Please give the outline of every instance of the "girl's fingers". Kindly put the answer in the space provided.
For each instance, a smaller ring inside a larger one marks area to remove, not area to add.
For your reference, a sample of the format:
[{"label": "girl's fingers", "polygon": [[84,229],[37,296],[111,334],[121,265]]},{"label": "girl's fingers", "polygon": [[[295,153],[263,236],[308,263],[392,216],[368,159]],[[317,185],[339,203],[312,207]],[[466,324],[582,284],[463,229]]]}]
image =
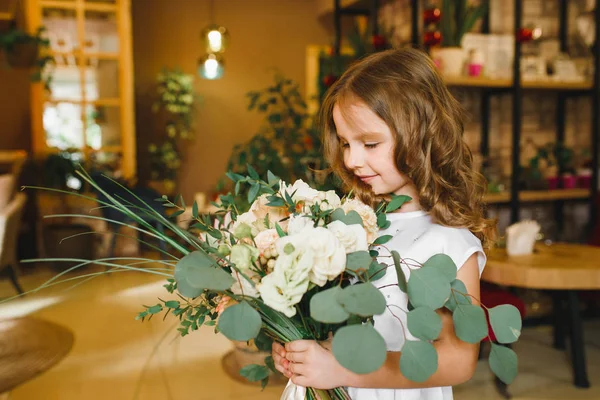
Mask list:
[{"label": "girl's fingers", "polygon": [[295,352],[288,352],[285,358],[289,361],[295,363],[304,363],[306,359],[306,353],[302,352],[301,353]]}]

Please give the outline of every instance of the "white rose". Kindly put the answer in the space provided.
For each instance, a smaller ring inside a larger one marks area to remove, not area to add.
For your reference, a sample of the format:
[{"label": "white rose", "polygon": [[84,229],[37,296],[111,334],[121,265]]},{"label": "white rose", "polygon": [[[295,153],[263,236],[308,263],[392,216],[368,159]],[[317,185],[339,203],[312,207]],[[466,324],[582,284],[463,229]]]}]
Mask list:
[{"label": "white rose", "polygon": [[313,226],[313,221],[309,217],[302,215],[292,215],[288,221],[287,232],[290,236],[298,233],[304,229],[304,228]]},{"label": "white rose", "polygon": [[309,186],[307,183],[300,179],[300,180],[295,181],[293,185],[289,186],[284,183],[286,182],[280,181],[280,194],[285,198],[286,191],[296,203],[303,202],[305,206],[313,205],[316,200],[319,200],[319,191]]},{"label": "white rose", "polygon": [[289,317],[293,317],[296,313],[295,305],[300,302],[302,297],[308,288],[309,281],[306,279],[301,282],[289,282],[282,273],[274,272],[263,278],[258,290],[262,299],[266,305],[274,309],[283,313]]},{"label": "white rose", "polygon": [[[232,285],[231,290],[234,294],[248,296],[252,297],[257,298],[259,294],[257,288],[254,286],[240,274],[236,271],[232,271],[232,275],[235,280],[234,284]],[[250,273],[250,271],[246,271],[248,272],[243,272],[256,284],[260,283],[260,278],[258,275]]]},{"label": "white rose", "polygon": [[341,207],[346,214],[350,211],[356,211],[362,219],[364,228],[367,232],[367,237],[368,243],[372,243],[376,239],[378,234],[377,217],[374,210],[369,206],[357,199],[349,199],[344,202]]},{"label": "white rose", "polygon": [[289,283],[296,284],[308,280],[309,274],[315,262],[315,254],[309,246],[308,235],[302,234],[311,229],[305,229],[302,233],[283,237],[276,242],[276,250],[279,256],[277,257],[274,268],[274,271],[282,274]]},{"label": "white rose", "polygon": [[255,238],[255,242],[256,246],[261,254],[266,250],[270,248],[279,238],[279,236],[276,229],[269,229],[259,233]]},{"label": "white rose", "polygon": [[[335,278],[345,270],[346,264],[346,254],[345,249],[334,234],[326,228],[320,227],[315,228],[311,227],[307,227],[297,234],[283,238],[288,240],[294,247],[294,253],[299,252],[305,254],[310,254],[312,261],[312,267],[309,273],[309,279],[319,286],[323,286],[327,281]],[[286,253],[286,244],[284,240],[279,240],[277,248],[280,255],[278,262]]]},{"label": "white rose", "polygon": [[340,221],[332,221],[327,227],[338,239],[345,249],[346,253],[350,253],[358,251],[367,251],[369,246],[367,240],[367,231],[359,224],[347,225]]}]

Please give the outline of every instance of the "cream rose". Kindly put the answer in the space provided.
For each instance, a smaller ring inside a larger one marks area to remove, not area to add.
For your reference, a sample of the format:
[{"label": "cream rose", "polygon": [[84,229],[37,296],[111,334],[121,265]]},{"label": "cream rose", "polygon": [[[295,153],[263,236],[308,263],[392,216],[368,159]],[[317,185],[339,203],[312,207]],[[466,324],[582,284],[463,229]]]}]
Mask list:
[{"label": "cream rose", "polygon": [[279,238],[279,236],[276,229],[269,229],[259,233],[255,238],[255,242],[256,246],[261,254],[262,254],[273,245]]},{"label": "cream rose", "polygon": [[361,218],[363,222],[364,227],[367,232],[367,239],[368,243],[372,243],[376,239],[378,234],[377,217],[374,210],[371,207],[356,199],[349,199],[344,202],[341,207],[345,211],[343,212],[347,213],[352,210],[357,212]]},{"label": "cream rose", "polygon": [[263,194],[254,201],[249,212],[253,213],[257,221],[263,225],[262,227],[258,226],[259,231],[267,229],[264,223],[265,217],[268,215],[270,227],[274,227],[275,223],[277,223],[284,229],[286,229],[287,221],[282,221],[290,215],[285,207],[274,207],[266,205],[269,203],[268,194]]},{"label": "cream rose", "polygon": [[322,227],[310,229],[305,229],[302,233],[308,236],[310,249],[314,252],[314,263],[309,278],[311,281],[319,286],[323,286],[328,280],[333,280],[345,270],[346,264],[346,253],[344,247],[333,233],[327,229]]},{"label": "cream rose", "polygon": [[288,229],[287,233],[290,235],[296,234],[303,230],[304,228],[313,226],[313,221],[309,217],[302,215],[292,215],[290,218],[287,229]]},{"label": "cream rose", "polygon": [[340,221],[332,221],[327,227],[328,230],[332,232],[337,238],[345,249],[346,254],[358,251],[367,251],[369,246],[367,240],[367,231],[359,224],[347,225]]}]

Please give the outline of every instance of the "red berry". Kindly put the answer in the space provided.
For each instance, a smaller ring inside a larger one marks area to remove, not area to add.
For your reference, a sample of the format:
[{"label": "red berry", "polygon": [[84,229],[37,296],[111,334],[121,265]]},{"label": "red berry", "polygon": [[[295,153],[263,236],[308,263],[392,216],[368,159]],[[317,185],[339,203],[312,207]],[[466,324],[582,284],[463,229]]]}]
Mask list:
[{"label": "red berry", "polygon": [[441,34],[440,32],[436,31],[429,31],[424,33],[424,44],[427,46],[434,46],[440,44],[442,39]]},{"label": "red berry", "polygon": [[425,25],[434,24],[436,24],[440,22],[441,17],[441,13],[440,9],[436,8],[432,8],[432,9],[425,10],[423,13],[423,18]]},{"label": "red berry", "polygon": [[377,34],[372,36],[372,42],[373,48],[377,51],[384,49],[386,47],[387,43],[386,39],[381,35]]},{"label": "red berry", "polygon": [[332,86],[337,80],[339,78],[333,75],[326,75],[323,79],[323,84],[327,87],[329,87]]}]

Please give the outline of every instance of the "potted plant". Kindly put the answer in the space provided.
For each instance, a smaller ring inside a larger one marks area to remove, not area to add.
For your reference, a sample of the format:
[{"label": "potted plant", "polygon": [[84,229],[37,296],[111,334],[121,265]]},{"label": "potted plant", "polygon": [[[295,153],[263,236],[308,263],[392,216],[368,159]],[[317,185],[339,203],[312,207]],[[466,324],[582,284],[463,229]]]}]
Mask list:
[{"label": "potted plant", "polygon": [[158,97],[153,106],[152,111],[156,114],[157,124],[161,130],[160,141],[156,143],[151,143],[148,148],[151,180],[147,184],[162,194],[170,196],[175,194],[177,175],[181,165],[181,153],[179,149],[182,141],[187,141],[195,139],[194,126],[194,113],[196,109],[196,105],[200,98],[194,91],[194,80],[193,75],[187,74],[177,69],[171,69],[163,68],[157,77],[157,91]]},{"label": "potted plant", "polygon": [[47,65],[53,62],[53,58],[45,51],[49,48],[50,42],[45,36],[45,28],[41,27],[36,31],[35,35],[31,35],[15,27],[0,35],[0,50],[4,52],[7,64],[12,68],[21,68],[26,69],[33,68],[31,79],[34,82],[43,82],[46,90],[49,90],[51,75],[45,70]]},{"label": "potted plant", "polygon": [[482,0],[478,6],[469,5],[467,0],[442,0],[440,24],[441,36],[441,43],[439,47],[431,48],[432,58],[440,63],[444,75],[451,76],[462,75],[465,56],[464,52],[461,46],[463,36],[470,31],[478,20],[485,15],[488,10],[488,0]]}]

